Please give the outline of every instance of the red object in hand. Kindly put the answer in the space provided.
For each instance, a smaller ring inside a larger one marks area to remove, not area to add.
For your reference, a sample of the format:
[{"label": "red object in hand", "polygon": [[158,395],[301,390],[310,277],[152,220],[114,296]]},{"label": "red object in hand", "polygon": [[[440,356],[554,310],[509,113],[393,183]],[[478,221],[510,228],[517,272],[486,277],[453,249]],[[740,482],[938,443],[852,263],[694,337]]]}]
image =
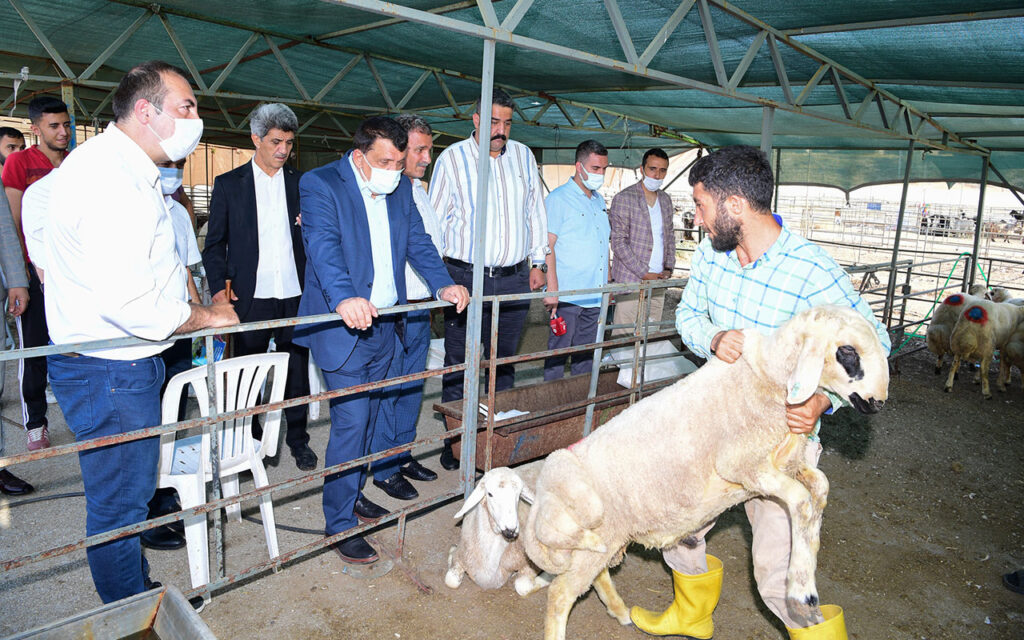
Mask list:
[{"label": "red object in hand", "polygon": [[567,334],[567,327],[566,323],[564,319],[560,317],[552,317],[550,324],[552,333],[556,336],[561,336]]}]

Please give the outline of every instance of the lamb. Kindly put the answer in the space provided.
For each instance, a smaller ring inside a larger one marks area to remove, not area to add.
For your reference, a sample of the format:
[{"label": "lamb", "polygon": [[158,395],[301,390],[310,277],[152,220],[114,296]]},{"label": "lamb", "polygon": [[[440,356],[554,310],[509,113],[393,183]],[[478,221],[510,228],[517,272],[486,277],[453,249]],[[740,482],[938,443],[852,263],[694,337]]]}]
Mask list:
[{"label": "lamb", "polygon": [[946,392],[952,392],[954,375],[962,360],[970,362],[980,362],[980,373],[983,398],[992,399],[989,381],[989,371],[995,351],[1003,348],[1021,320],[1024,319],[1024,308],[1012,304],[979,300],[964,309],[950,337],[950,352],[955,356],[944,388]]},{"label": "lamb", "polygon": [[887,398],[889,375],[886,354],[871,324],[851,308],[824,305],[801,312],[768,337],[745,329],[743,355],[731,365],[715,358],[683,380],[640,401],[578,443],[548,455],[538,479],[535,500],[522,535],[528,556],[543,570],[556,575],[549,588],[545,624],[545,640],[564,640],[568,615],[576,599],[592,585],[610,611],[623,624],[629,624],[629,613],[609,578],[608,567],[621,560],[630,541],[655,549],[667,548],[693,534],[727,508],[756,496],[772,496],[785,504],[791,516],[793,539],[787,590],[791,611],[812,624],[822,622],[814,578],[821,520],[829,485],[823,473],[804,462],[808,438],[789,433],[784,405],[806,401],[817,389],[831,390],[863,413],[877,412]]},{"label": "lamb", "polygon": [[521,508],[520,502],[533,503],[533,491],[542,461],[536,461],[513,470],[507,467],[494,468],[484,474],[462,507],[455,515],[455,519],[464,518],[459,544],[450,548],[445,583],[450,588],[459,588],[465,573],[480,587],[486,589],[497,589],[502,587],[511,575],[516,575],[514,583],[517,594],[524,596],[547,585],[550,580],[540,576],[526,556],[519,535],[521,521],[525,521],[526,510]]},{"label": "lamb", "polygon": [[962,311],[986,294],[986,287],[982,285],[974,285],[968,294],[958,293],[950,295],[935,309],[926,332],[927,347],[936,357],[935,374],[937,375],[941,373],[944,356],[950,352],[950,336]]},{"label": "lamb", "polygon": [[1016,366],[1022,377],[1022,390],[1024,390],[1024,321],[1018,325],[1000,351],[1000,372],[997,381],[997,387],[1001,392],[1005,392],[1006,386],[1010,379],[1011,367]]}]

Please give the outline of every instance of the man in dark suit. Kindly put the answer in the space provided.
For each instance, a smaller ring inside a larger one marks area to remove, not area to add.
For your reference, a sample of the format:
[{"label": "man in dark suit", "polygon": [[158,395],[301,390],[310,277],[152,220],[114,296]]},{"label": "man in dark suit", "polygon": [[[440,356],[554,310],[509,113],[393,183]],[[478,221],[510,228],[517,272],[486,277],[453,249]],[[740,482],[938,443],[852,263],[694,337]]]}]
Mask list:
[{"label": "man in dark suit", "polygon": [[[465,287],[454,284],[424,227],[413,200],[410,180],[402,176],[407,140],[406,129],[388,117],[372,117],[362,122],[353,137],[353,149],[339,160],[305,174],[300,181],[303,233],[307,256],[306,285],[299,308],[300,315],[337,313],[343,321],[306,325],[296,330],[296,342],[309,347],[330,389],[335,390],[384,379],[395,349],[395,337],[404,335],[398,316],[378,314],[378,309],[407,302],[404,270],[406,261],[424,278],[435,298],[452,302],[461,313],[470,297]],[[379,407],[380,392],[366,392],[330,400],[331,432],[324,461],[327,467],[367,454],[371,419]],[[323,500],[327,537],[355,527],[357,519],[372,520],[388,513],[359,494],[365,470],[362,466],[325,477]],[[345,561],[364,564],[378,560],[377,552],[360,536],[353,536],[332,545]]]},{"label": "man in dark suit", "polygon": [[[210,204],[210,216],[203,260],[214,302],[229,301],[226,283],[230,281],[230,298],[242,323],[295,317],[298,311],[305,270],[305,256],[300,225],[299,196],[299,172],[286,164],[292,149],[298,125],[297,118],[290,108],[282,104],[263,104],[249,118],[255,151],[252,161],[216,178]],[[277,351],[290,353],[285,395],[287,399],[308,395],[308,349],[293,343],[293,327],[285,327],[234,334],[235,355],[265,353],[273,336]],[[300,470],[313,470],[317,465],[317,455],[308,447],[307,406],[301,405],[284,410],[287,423],[286,442]],[[276,455],[276,442],[267,451],[268,456]],[[260,433],[254,421],[254,436]]]}]

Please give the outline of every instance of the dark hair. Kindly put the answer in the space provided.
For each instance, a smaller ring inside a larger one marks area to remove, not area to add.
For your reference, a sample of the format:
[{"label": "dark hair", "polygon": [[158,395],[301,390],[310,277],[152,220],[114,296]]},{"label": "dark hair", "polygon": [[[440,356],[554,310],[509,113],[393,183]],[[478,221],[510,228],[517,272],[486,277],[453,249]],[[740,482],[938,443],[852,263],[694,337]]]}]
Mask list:
[{"label": "dark hair", "polygon": [[51,96],[39,96],[30,101],[28,107],[28,114],[30,121],[36,125],[45,113],[68,113],[68,107],[63,101]]},{"label": "dark hair", "polygon": [[653,148],[647,151],[646,151],[642,158],[641,167],[645,167],[647,163],[648,158],[653,156],[668,161],[669,157],[663,149],[659,148]]},{"label": "dark hair", "polygon": [[396,122],[404,128],[407,132],[411,132],[415,131],[429,136],[433,136],[433,130],[427,121],[421,116],[413,114],[402,114],[395,117]]},{"label": "dark hair", "polygon": [[[500,106],[514,109],[514,102],[507,92],[498,87],[494,87],[492,93],[492,105]],[[480,110],[480,99],[477,97],[473,113],[479,114]]]},{"label": "dark hair", "polygon": [[575,154],[575,162],[583,162],[591,155],[608,156],[607,148],[602,144],[595,140],[586,140],[577,146]]},{"label": "dark hair", "polygon": [[370,149],[375,141],[382,138],[391,141],[398,150],[404,152],[407,146],[408,138],[406,130],[392,118],[384,116],[373,116],[362,121],[353,135],[353,147],[364,153]]},{"label": "dark hair", "polygon": [[697,161],[691,169],[688,178],[691,187],[699,183],[718,200],[734,195],[738,195],[746,199],[754,210],[760,212],[770,212],[774,185],[773,174],[766,154],[757,148],[749,146],[728,146],[713,152]]},{"label": "dark hair", "polygon": [[171,64],[157,60],[145,62],[129,70],[121,80],[115,92],[112,102],[112,106],[116,121],[121,122],[132,115],[134,104],[140,99],[144,99],[161,109],[167,90],[162,77],[163,73],[173,73],[179,75],[188,82],[188,76],[185,71]]},{"label": "dark hair", "polygon": [[22,132],[15,128],[7,126],[2,126],[4,127],[0,127],[0,138],[7,137],[17,138],[24,139],[24,135]]}]

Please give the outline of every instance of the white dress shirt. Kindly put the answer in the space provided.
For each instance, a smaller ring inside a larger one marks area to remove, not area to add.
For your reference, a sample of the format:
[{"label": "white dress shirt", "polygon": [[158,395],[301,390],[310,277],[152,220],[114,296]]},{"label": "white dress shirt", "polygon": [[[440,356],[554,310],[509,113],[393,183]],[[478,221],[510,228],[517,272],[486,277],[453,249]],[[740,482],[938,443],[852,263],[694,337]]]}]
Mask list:
[{"label": "white dress shirt", "polygon": [[[421,179],[412,179],[412,190],[414,201],[422,219],[425,230],[432,240],[440,255],[441,247],[441,235],[439,223]],[[407,293],[407,300],[421,300],[433,297],[427,283],[407,262],[405,270]]]},{"label": "white dress shirt", "polygon": [[440,222],[442,236],[442,255],[472,264],[482,254],[484,267],[516,266],[528,257],[535,263],[542,263],[549,251],[544,203],[536,160],[529,148],[510,139],[498,158],[490,158],[485,250],[481,252],[473,247],[476,205],[478,142],[472,137],[447,147],[438,157],[431,182],[431,202]]},{"label": "white dress shirt", "polygon": [[[189,318],[191,310],[187,301],[186,272],[177,255],[172,221],[164,204],[157,167],[138,145],[111,122],[103,133],[85,142],[64,161],[53,183],[44,238],[46,285],[46,312],[50,336],[55,344],[135,336],[154,341],[164,341]],[[158,343],[88,352],[92,356],[117,360],[131,360],[155,355],[166,349],[172,342]]]},{"label": "white dress shirt", "polygon": [[653,239],[653,247],[649,262],[649,272],[654,273],[660,273],[664,267],[664,233],[662,215],[660,201],[656,198],[654,206],[648,206],[651,224]]},{"label": "white dress shirt", "polygon": [[394,276],[390,228],[386,200],[386,196],[380,195],[374,197],[353,161],[350,153],[349,160],[364,202],[370,234],[372,258],[374,277],[369,300],[378,309],[393,306],[398,302],[397,290]]},{"label": "white dress shirt", "polygon": [[164,195],[164,202],[171,216],[175,237],[175,249],[181,263],[187,267],[201,262],[202,258],[199,250],[195,233],[187,209],[169,195]]},{"label": "white dress shirt", "polygon": [[255,163],[255,156],[251,162],[254,178],[257,209],[257,223],[259,251],[254,298],[270,298],[285,299],[302,295],[296,268],[291,236],[283,167],[270,177]]},{"label": "white dress shirt", "polygon": [[29,260],[35,265],[45,271],[44,232],[48,214],[47,210],[57,169],[53,169],[45,176],[30,185],[24,193],[22,201],[22,228]]}]

